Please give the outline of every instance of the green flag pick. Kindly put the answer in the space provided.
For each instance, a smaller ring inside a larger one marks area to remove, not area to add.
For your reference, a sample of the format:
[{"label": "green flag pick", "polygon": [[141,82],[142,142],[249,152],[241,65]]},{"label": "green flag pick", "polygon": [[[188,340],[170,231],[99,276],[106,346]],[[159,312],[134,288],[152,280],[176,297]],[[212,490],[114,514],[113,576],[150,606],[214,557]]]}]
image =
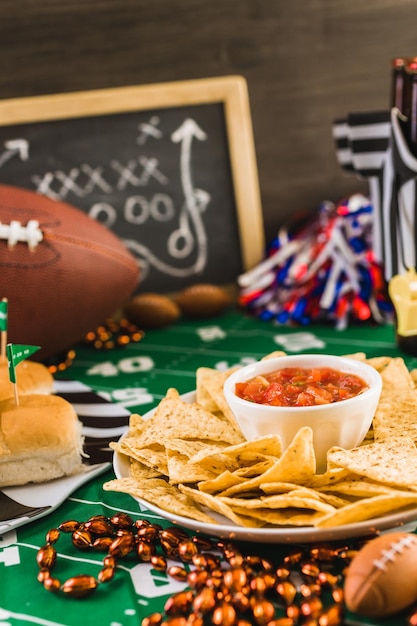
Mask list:
[{"label": "green flag pick", "polygon": [[0,302],[0,331],[3,331],[2,332],[7,330],[8,316],[8,300],[3,298]]},{"label": "green flag pick", "polygon": [[8,362],[9,376],[11,382],[16,384],[16,374],[15,369],[18,364],[27,358],[41,348],[36,346],[17,344],[8,343],[6,349]]},{"label": "green flag pick", "polygon": [[0,355],[3,361],[6,357],[7,332],[8,318],[8,302],[7,298],[3,298],[0,302]]}]

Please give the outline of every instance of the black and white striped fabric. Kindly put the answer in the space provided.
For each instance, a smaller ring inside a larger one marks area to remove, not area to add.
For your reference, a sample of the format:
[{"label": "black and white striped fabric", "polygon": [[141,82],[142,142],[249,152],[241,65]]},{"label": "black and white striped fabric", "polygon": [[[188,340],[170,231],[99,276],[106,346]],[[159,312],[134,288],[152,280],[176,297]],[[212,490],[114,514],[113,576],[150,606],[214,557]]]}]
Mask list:
[{"label": "black and white striped fabric", "polygon": [[350,141],[350,130],[347,118],[338,118],[333,123],[332,131],[336,149],[336,155],[338,163],[345,171],[354,173],[354,169],[352,159],[352,153]]},{"label": "black and white striped fabric", "polygon": [[391,226],[391,240],[393,248],[393,258],[392,275],[403,273],[410,268],[416,268],[417,262],[417,195],[416,191],[417,173],[417,159],[411,152],[405,139],[404,126],[404,118],[397,109],[393,109],[391,113],[392,139],[392,156],[393,170],[391,184],[392,188],[390,212]]},{"label": "black and white striped fabric", "polygon": [[383,264],[387,281],[394,275],[404,271],[408,267],[415,267],[416,257],[415,178],[417,174],[417,162],[411,154],[405,140],[401,113],[396,108],[390,111],[379,111],[348,114],[345,118],[335,120],[333,124],[333,134],[338,162],[343,169],[368,180],[370,195],[374,210],[373,247],[376,258]]},{"label": "black and white striped fabric", "polygon": [[370,195],[374,209],[373,218],[374,225],[373,230],[373,250],[378,261],[384,262],[386,257],[384,232],[386,232],[382,211],[383,197],[384,174],[386,163],[389,158],[389,149],[391,130],[389,112],[381,111],[367,113],[350,113],[346,118],[335,120],[333,127],[333,135],[336,146],[336,155],[339,163],[344,170],[356,174],[362,178],[368,179]]},{"label": "black and white striped fabric", "polygon": [[109,447],[109,441],[116,441],[127,431],[129,422],[130,412],[121,405],[110,402],[87,386],[77,381],[67,380],[55,380],[55,394],[62,397],[73,405],[74,409],[83,425],[84,445],[84,450],[88,457],[86,461],[89,465],[112,461],[113,452]]}]

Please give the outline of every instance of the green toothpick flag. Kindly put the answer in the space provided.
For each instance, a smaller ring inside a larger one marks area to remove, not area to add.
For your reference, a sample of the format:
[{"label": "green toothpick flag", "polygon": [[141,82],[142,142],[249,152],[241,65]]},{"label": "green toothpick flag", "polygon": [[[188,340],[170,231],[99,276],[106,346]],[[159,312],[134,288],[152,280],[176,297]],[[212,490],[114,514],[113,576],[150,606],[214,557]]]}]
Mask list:
[{"label": "green toothpick flag", "polygon": [[24,345],[8,343],[6,348],[7,352],[9,375],[10,380],[12,383],[16,383],[16,374],[15,369],[18,364],[30,356],[35,352],[41,348],[38,346]]},{"label": "green toothpick flag", "polygon": [[6,331],[7,329],[8,315],[8,303],[7,299],[4,299],[0,301],[0,331]]}]

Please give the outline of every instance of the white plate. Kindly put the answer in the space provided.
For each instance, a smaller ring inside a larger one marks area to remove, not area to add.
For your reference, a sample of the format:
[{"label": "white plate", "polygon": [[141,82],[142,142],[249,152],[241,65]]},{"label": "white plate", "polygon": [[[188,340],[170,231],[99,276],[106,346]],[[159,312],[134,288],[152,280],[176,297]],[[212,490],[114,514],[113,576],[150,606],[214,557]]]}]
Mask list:
[{"label": "white plate", "polygon": [[45,483],[41,483],[1,489],[1,493],[10,498],[16,503],[27,507],[35,509],[27,514],[19,515],[11,519],[0,521],[0,536],[5,533],[27,524],[42,517],[47,516],[59,507],[70,494],[83,484],[102,473],[112,466],[108,462],[94,465],[87,466],[83,473],[52,480]]},{"label": "white plate", "polygon": [[[256,528],[252,529],[238,526],[226,518],[207,509],[207,513],[219,521],[218,525],[201,522],[165,511],[156,505],[135,497],[141,506],[153,512],[174,524],[215,537],[262,543],[292,544],[342,540],[374,534],[377,531],[389,530],[416,521],[415,526],[417,526],[417,509],[410,511],[383,516],[378,518],[331,528],[297,527]],[[117,478],[129,477],[129,462],[126,456],[115,452],[113,459],[113,466]],[[184,401],[191,402],[195,401],[195,392],[191,392],[181,396]],[[143,416],[145,420],[152,415],[153,410]]]},{"label": "white plate", "polygon": [[105,471],[111,467],[112,452],[108,446],[109,442],[127,432],[130,413],[122,406],[109,401],[84,384],[74,380],[60,380],[54,382],[54,392],[71,403],[82,424],[82,432],[84,436],[84,449],[89,457],[85,462],[85,471],[76,475],[64,477],[46,482],[13,487],[4,487],[0,489],[0,535],[20,527],[49,514],[59,507],[64,500],[79,487]]}]

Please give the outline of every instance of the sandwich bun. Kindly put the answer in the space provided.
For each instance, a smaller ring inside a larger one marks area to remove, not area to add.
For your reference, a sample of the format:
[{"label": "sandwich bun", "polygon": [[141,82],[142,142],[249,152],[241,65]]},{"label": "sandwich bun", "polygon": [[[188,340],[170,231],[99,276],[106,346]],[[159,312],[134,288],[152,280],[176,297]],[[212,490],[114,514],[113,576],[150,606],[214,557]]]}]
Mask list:
[{"label": "sandwich bun", "polygon": [[[16,369],[16,380],[17,390],[19,394],[49,394],[53,392],[53,386],[54,382],[53,377],[45,365],[33,361],[25,360],[20,363]],[[10,381],[7,360],[3,359],[0,362],[0,400],[14,397],[14,386]]]},{"label": "sandwich bun", "polygon": [[21,395],[17,406],[13,397],[0,402],[0,487],[21,485],[33,482],[42,482],[83,471],[82,458],[83,438],[81,432],[82,426],[71,404],[59,396],[39,394]]}]

